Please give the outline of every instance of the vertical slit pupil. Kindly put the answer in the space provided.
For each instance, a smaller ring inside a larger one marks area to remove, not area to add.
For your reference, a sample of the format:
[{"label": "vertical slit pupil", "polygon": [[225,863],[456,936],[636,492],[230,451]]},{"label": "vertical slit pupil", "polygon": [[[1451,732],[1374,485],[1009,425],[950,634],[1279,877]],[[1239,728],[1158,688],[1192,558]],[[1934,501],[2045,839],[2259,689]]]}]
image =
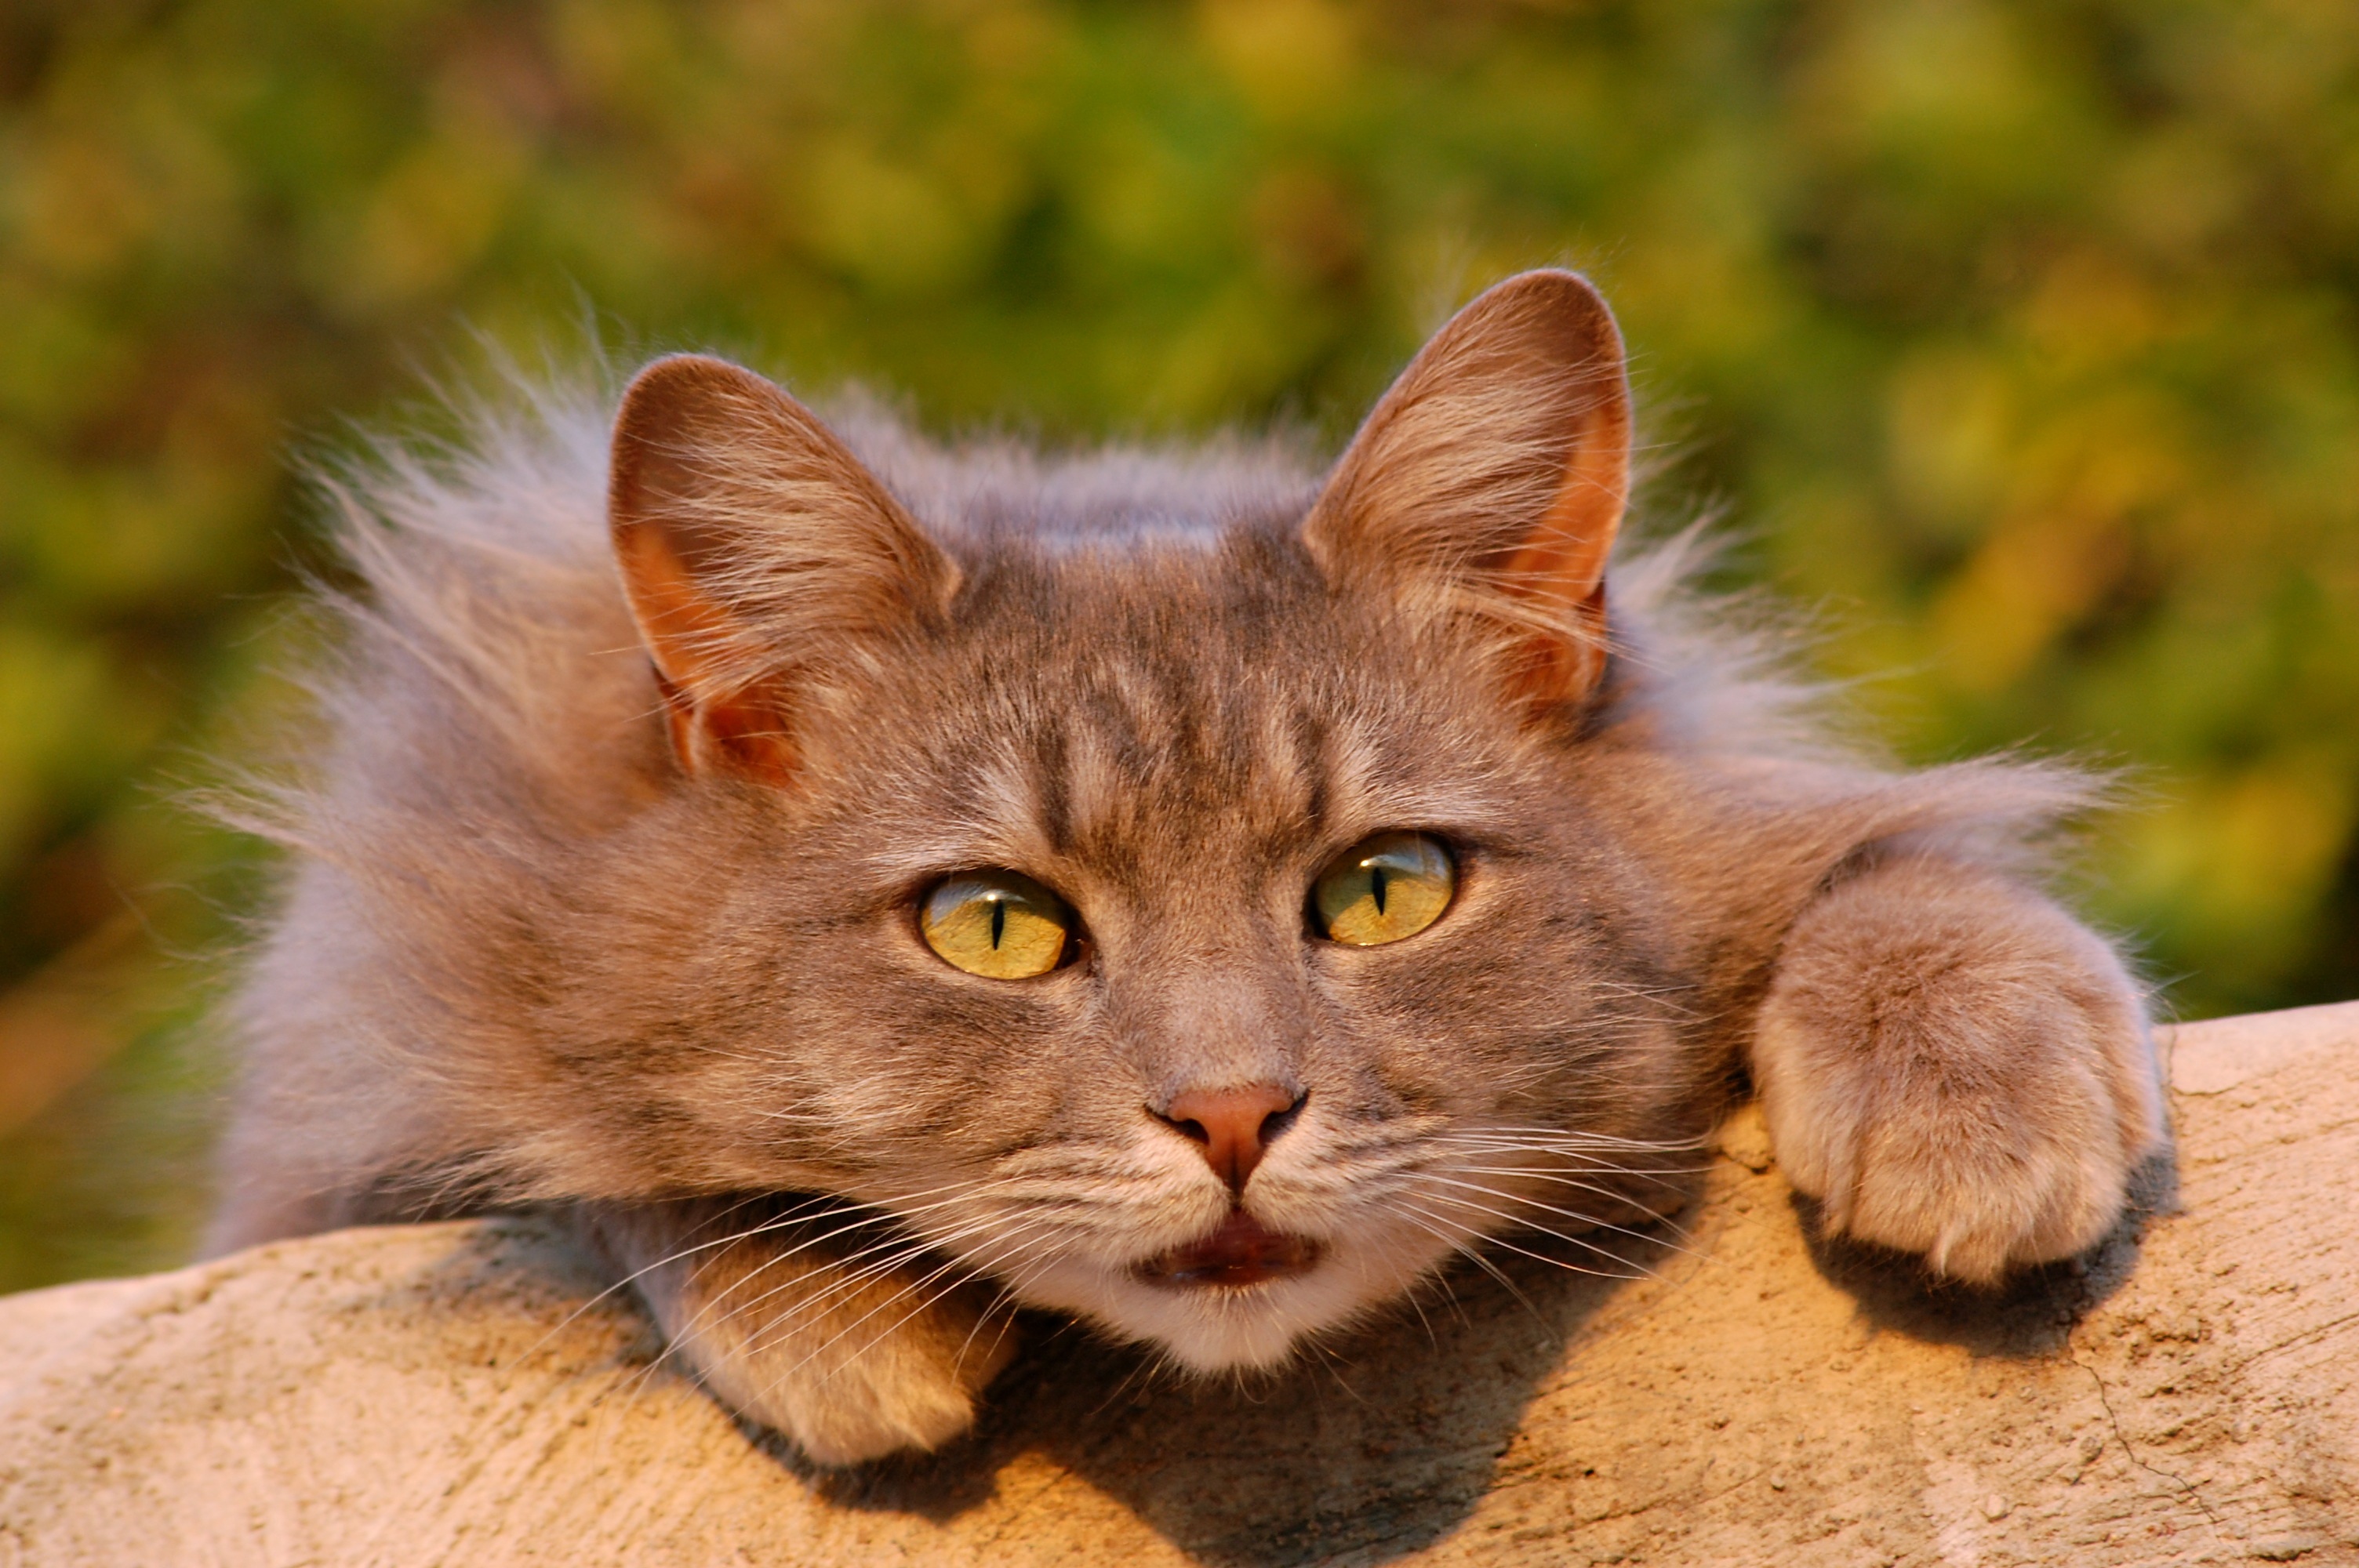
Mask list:
[{"label": "vertical slit pupil", "polygon": [[1386,902],[1387,873],[1382,866],[1371,868],[1371,888],[1375,909],[1379,914],[1386,913]]},{"label": "vertical slit pupil", "polygon": [[1006,919],[1006,903],[1002,900],[995,899],[991,902],[991,945],[995,951],[1000,947],[1005,930]]}]

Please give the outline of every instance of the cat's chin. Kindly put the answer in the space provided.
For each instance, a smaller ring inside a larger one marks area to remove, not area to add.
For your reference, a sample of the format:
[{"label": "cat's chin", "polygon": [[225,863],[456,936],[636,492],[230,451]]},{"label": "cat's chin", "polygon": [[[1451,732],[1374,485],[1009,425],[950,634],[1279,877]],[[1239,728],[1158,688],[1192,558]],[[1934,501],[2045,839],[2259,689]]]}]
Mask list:
[{"label": "cat's chin", "polygon": [[1071,1258],[1027,1281],[1020,1293],[1028,1303],[1083,1316],[1123,1338],[1155,1344],[1179,1365],[1204,1375],[1267,1368],[1287,1363],[1305,1338],[1343,1325],[1397,1295],[1434,1266],[1448,1250],[1422,1237],[1322,1239],[1273,1230],[1240,1211],[1202,1239],[1130,1264],[1109,1266]]}]

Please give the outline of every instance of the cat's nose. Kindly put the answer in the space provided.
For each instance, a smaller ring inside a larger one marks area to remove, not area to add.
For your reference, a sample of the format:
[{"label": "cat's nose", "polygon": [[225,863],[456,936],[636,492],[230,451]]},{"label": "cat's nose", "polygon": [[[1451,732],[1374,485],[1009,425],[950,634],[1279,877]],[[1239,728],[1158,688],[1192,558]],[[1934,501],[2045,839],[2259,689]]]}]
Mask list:
[{"label": "cat's nose", "polygon": [[1176,1096],[1155,1115],[1200,1145],[1207,1163],[1235,1192],[1241,1192],[1271,1141],[1284,1130],[1307,1097],[1272,1083],[1210,1090],[1190,1090]]}]

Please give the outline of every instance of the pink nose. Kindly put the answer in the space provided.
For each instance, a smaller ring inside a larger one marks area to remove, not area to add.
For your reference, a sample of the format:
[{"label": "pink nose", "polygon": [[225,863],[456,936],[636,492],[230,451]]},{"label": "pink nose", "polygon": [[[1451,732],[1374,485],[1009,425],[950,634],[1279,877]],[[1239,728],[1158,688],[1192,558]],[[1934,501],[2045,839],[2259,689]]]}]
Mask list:
[{"label": "pink nose", "polygon": [[1158,1114],[1183,1135],[1201,1144],[1206,1162],[1234,1191],[1240,1192],[1264,1155],[1266,1144],[1285,1130],[1282,1119],[1299,1107],[1302,1098],[1276,1085],[1261,1084],[1213,1090],[1190,1090],[1176,1097]]}]

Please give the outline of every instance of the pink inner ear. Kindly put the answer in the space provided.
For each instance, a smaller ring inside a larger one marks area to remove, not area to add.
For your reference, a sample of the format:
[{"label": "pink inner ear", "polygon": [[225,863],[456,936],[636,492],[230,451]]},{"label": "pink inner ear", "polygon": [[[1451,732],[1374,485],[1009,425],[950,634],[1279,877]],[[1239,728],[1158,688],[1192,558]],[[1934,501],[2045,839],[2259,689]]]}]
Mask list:
[{"label": "pink inner ear", "polygon": [[1567,635],[1535,634],[1529,654],[1509,678],[1513,694],[1538,711],[1585,695],[1603,674],[1608,632],[1604,574],[1627,501],[1629,435],[1627,404],[1618,398],[1584,413],[1558,494],[1540,523],[1500,568],[1500,586],[1509,596],[1539,601],[1566,624]]},{"label": "pink inner ear", "polygon": [[[738,773],[780,788],[793,782],[800,758],[790,727],[790,716],[783,704],[768,699],[775,695],[753,687],[731,697],[706,703],[701,714],[702,727],[711,745],[725,755]],[[679,745],[679,728],[675,723],[675,748]]]},{"label": "pink inner ear", "polygon": [[675,754],[691,774],[719,761],[774,785],[789,782],[798,760],[784,692],[774,682],[756,683],[724,694],[698,694],[690,688],[699,677],[701,659],[724,646],[732,627],[727,615],[701,592],[658,527],[642,523],[615,528],[616,553],[667,709],[668,729]]},{"label": "pink inner ear", "polygon": [[1570,460],[1549,508],[1501,568],[1502,587],[1510,594],[1567,607],[1587,601],[1601,584],[1626,503],[1629,481],[1627,410],[1619,403],[1587,411],[1580,420]]}]

